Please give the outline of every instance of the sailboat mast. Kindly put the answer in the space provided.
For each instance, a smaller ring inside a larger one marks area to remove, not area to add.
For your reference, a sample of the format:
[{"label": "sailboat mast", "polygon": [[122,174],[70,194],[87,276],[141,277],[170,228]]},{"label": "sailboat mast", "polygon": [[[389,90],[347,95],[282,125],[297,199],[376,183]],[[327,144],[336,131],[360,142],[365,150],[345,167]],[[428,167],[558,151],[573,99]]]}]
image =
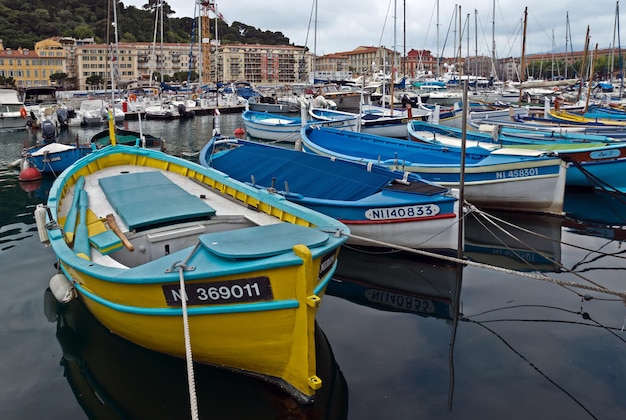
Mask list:
[{"label": "sailboat mast", "polygon": [[317,68],[316,64],[317,52],[317,24],[318,14],[317,16],[318,8],[318,4],[317,0],[315,0],[315,9],[314,30],[314,46],[313,67],[313,84],[315,84],[315,82],[317,75]]},{"label": "sailboat mast", "polygon": [[[476,8],[475,11],[475,15],[474,13],[475,19],[475,55],[476,59],[475,70],[475,76],[477,79],[479,74],[478,69],[478,41],[477,18],[478,12]],[[478,88],[478,84],[477,82],[476,88]]]},{"label": "sailboat mast", "polygon": [[495,32],[495,0],[493,0],[492,21],[492,63],[495,63],[496,57],[496,53]]},{"label": "sailboat mast", "polygon": [[407,72],[406,65],[407,67],[406,52],[406,0],[404,0],[403,3],[403,57],[403,61],[402,59],[403,64],[402,68],[403,72],[403,76],[407,76]]},{"label": "sailboat mast", "polygon": [[580,71],[580,80],[578,92],[577,97],[577,101],[579,101],[582,93],[582,86],[584,82],[586,62],[587,55],[589,47],[589,35],[590,29],[589,25],[588,25],[586,33],[584,51]]},{"label": "sailboat mast", "polygon": [[617,1],[616,4],[617,27],[617,34],[618,54],[619,60],[620,78],[620,82],[619,97],[622,98],[623,90],[623,59],[621,53],[620,29],[619,14],[619,1]]},{"label": "sailboat mast", "polygon": [[396,69],[396,64],[397,66],[396,59],[396,28],[397,6],[397,0],[394,0],[394,25],[393,48],[393,56],[391,77],[390,96],[390,112],[393,117],[394,111],[394,89]]},{"label": "sailboat mast", "polygon": [[527,7],[525,7],[524,15],[523,30],[523,39],[521,56],[520,69],[520,73],[519,77],[520,81],[518,105],[521,106],[522,102],[523,90],[523,84],[525,77],[525,53],[526,43],[527,21]]},{"label": "sailboat mast", "polygon": [[439,72],[440,70],[440,64],[441,56],[439,48],[440,41],[439,38],[439,25],[440,27],[439,18],[439,0],[437,0],[436,5],[437,22],[436,25],[437,32],[436,36],[437,50],[437,58],[436,77],[438,78],[440,74]]},{"label": "sailboat mast", "polygon": [[565,72],[564,76],[566,80],[568,77],[568,63],[567,56],[568,48],[569,28],[569,16],[567,11],[566,16],[566,30],[565,37],[566,35],[565,44]]},{"label": "sailboat mast", "polygon": [[[115,106],[114,105],[115,94],[116,86],[116,77],[118,77],[118,72],[117,67],[118,65],[117,60],[119,57],[119,43],[118,39],[117,16],[117,0],[113,0],[113,20],[115,48],[116,48],[114,55],[115,54],[112,58],[111,69],[111,86],[112,90],[111,99],[111,107]],[[113,47],[112,49],[112,55],[113,53]]]}]

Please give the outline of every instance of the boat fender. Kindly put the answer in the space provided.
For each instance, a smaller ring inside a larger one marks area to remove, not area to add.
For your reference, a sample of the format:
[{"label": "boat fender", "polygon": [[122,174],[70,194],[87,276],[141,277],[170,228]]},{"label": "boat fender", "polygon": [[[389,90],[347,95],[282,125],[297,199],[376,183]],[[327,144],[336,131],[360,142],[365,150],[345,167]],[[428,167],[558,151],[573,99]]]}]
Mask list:
[{"label": "boat fender", "polygon": [[29,161],[23,158],[22,163],[22,168],[18,176],[18,180],[23,182],[34,181],[42,179],[42,175],[40,171],[36,168],[30,165]]},{"label": "boat fender", "polygon": [[7,167],[10,169],[20,167],[22,163],[22,158],[20,158],[8,164]]},{"label": "boat fender", "polygon": [[50,278],[49,285],[50,289],[57,300],[58,301],[65,304],[70,302],[76,297],[76,293],[74,287],[64,274],[58,273]]},{"label": "boat fender", "polygon": [[25,107],[21,107],[23,108],[20,108],[20,114],[21,118],[25,118],[24,119],[27,117],[27,111]]},{"label": "boat fender", "polygon": [[40,242],[45,243],[49,243],[49,239],[46,226],[46,207],[42,204],[38,204],[35,209],[34,214],[35,219]]}]

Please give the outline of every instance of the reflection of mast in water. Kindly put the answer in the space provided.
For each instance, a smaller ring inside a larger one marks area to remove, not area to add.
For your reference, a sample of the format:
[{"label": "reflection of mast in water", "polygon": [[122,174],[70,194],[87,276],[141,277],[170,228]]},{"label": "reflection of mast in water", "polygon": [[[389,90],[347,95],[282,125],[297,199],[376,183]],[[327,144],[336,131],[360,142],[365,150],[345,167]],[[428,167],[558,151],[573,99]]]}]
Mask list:
[{"label": "reflection of mast in water", "polygon": [[460,307],[460,299],[464,264],[444,263],[440,260],[425,258],[408,253],[400,252],[374,253],[343,246],[335,275],[329,284],[326,294],[339,297],[361,305],[384,311],[412,313],[419,316],[443,319],[452,325],[452,330],[449,345],[449,407],[451,411],[454,383],[454,371],[453,354],[458,322],[461,318]]},{"label": "reflection of mast in water", "polygon": [[462,315],[460,306],[461,304],[460,295],[462,279],[462,266],[459,265],[459,269],[457,270],[456,285],[452,299],[452,306],[454,315],[449,351],[449,373],[450,377],[449,382],[448,411],[452,411],[455,378],[454,371],[454,352],[458,323]]}]

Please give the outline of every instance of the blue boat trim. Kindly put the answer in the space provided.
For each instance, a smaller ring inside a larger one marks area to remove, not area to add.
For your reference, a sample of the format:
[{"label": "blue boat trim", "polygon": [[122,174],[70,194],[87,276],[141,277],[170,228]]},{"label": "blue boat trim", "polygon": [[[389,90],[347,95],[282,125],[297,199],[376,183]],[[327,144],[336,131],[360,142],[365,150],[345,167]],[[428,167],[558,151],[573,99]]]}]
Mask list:
[{"label": "blue boat trim", "polygon": [[[297,308],[298,304],[297,300],[290,299],[288,300],[268,302],[260,302],[244,304],[195,307],[188,307],[187,312],[191,315],[203,315],[265,311]],[[116,311],[141,315],[156,316],[182,316],[182,308],[141,308],[118,304],[102,298],[88,291],[77,282],[72,282],[81,294],[100,304]],[[337,262],[335,262],[332,268],[322,280],[318,283],[314,289],[314,294],[319,295],[328,285],[336,270]],[[68,278],[72,278],[63,266],[62,270]]]}]

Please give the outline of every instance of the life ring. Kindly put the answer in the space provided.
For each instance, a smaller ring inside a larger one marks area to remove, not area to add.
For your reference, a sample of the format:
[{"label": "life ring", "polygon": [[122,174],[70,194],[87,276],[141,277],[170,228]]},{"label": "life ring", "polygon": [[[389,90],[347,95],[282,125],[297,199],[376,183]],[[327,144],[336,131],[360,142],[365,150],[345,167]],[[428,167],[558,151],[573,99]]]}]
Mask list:
[{"label": "life ring", "polygon": [[20,114],[21,118],[26,118],[27,116],[27,111],[25,107],[21,107],[20,110]]},{"label": "life ring", "polygon": [[129,100],[132,102],[136,101],[137,97],[135,94],[130,94],[129,96]]},{"label": "life ring", "polygon": [[195,101],[196,100],[198,99],[198,95],[197,94],[193,94],[195,95],[192,95],[191,99]]}]

